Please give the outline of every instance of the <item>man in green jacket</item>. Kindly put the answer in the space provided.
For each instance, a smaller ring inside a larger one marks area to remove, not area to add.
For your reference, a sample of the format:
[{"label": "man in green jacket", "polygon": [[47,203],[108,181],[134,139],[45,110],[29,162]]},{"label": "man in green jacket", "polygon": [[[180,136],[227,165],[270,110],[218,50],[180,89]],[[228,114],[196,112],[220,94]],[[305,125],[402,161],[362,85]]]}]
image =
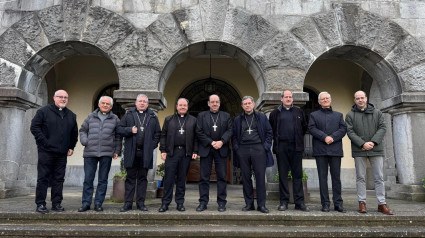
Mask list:
[{"label": "man in green jacket", "polygon": [[385,187],[383,177],[383,162],[384,150],[382,142],[386,131],[385,121],[382,112],[369,103],[367,103],[367,97],[365,92],[361,91],[357,91],[354,95],[355,104],[346,116],[347,134],[351,141],[352,155],[355,159],[357,192],[359,204],[359,213],[366,213],[366,182],[365,178],[366,174],[366,165],[367,159],[369,159],[373,172],[375,184],[375,190],[378,203],[378,211],[388,215],[393,215],[393,212],[387,207],[385,197]]}]

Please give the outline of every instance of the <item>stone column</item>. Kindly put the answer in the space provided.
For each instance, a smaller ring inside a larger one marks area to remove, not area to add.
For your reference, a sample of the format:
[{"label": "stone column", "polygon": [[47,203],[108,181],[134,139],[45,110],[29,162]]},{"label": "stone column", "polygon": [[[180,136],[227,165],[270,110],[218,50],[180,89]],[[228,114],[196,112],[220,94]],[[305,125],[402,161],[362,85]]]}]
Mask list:
[{"label": "stone column", "polygon": [[3,154],[0,158],[0,198],[10,197],[29,194],[29,189],[26,185],[25,180],[18,180],[18,176],[21,164],[21,158],[23,146],[23,138],[31,134],[29,131],[24,131],[25,113],[26,110],[32,107],[36,107],[37,97],[34,96],[14,87],[0,87],[0,150]]},{"label": "stone column", "polygon": [[[130,108],[135,106],[136,97],[140,94],[144,94],[148,96],[149,100],[149,108],[155,112],[156,115],[159,110],[163,110],[166,106],[166,101],[161,92],[157,91],[130,90],[115,90],[114,93],[114,98],[117,102],[121,103],[123,108],[126,110]],[[146,194],[146,198],[155,198],[156,196],[157,183],[154,181],[157,168],[157,157],[158,149],[153,150],[153,169],[149,170],[147,178],[148,180],[148,185]]]},{"label": "stone column", "polygon": [[[425,148],[423,144],[425,137],[425,93],[416,92],[414,93],[406,92],[381,102],[382,111],[391,115],[392,121],[392,128],[393,142],[392,146],[394,149],[395,165],[392,165],[392,159],[388,161],[389,168],[394,170],[394,166],[396,167],[397,173],[393,171],[387,174],[387,179],[391,182],[386,184],[387,190],[387,197],[408,200],[421,201],[425,201],[425,194],[423,191],[421,179],[425,177]],[[399,181],[392,183],[391,181],[396,174]],[[386,152],[386,156],[390,155],[387,150],[391,148],[387,144]],[[388,115],[385,119],[389,119]]]},{"label": "stone column", "polygon": [[403,110],[393,114],[393,123],[394,145],[397,168],[399,183],[409,185],[417,185],[422,184],[421,179],[425,177],[425,147],[423,144],[425,140],[425,109],[423,110]]}]

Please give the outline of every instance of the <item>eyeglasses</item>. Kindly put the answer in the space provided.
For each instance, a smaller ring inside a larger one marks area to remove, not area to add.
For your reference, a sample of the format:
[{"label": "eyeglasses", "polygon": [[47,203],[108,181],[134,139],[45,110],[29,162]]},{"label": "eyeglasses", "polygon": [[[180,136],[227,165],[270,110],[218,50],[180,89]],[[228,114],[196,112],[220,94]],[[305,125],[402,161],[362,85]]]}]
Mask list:
[{"label": "eyeglasses", "polygon": [[68,99],[68,97],[66,96],[54,96],[61,99],[69,100]]}]

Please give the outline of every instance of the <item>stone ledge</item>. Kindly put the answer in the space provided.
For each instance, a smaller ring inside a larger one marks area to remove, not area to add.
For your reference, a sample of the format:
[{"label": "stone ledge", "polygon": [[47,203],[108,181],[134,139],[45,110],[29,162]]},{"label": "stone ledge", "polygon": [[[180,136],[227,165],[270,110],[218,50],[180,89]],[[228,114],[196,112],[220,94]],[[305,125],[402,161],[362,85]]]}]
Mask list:
[{"label": "stone ledge", "polygon": [[114,99],[118,102],[124,105],[122,106],[125,107],[130,107],[134,106],[134,103],[136,99],[137,95],[142,94],[148,95],[150,107],[151,106],[157,110],[163,110],[167,105],[166,99],[163,96],[162,92],[156,91],[134,90],[123,90],[119,89],[121,90],[115,90],[114,93]]},{"label": "stone ledge", "polygon": [[425,91],[424,93],[420,92],[422,93],[404,93],[388,99],[381,102],[381,110],[384,112],[392,113],[405,111],[408,110],[425,110]]},{"label": "stone ledge", "polygon": [[42,99],[38,97],[28,93],[18,88],[10,87],[0,87],[0,106],[7,107],[17,107],[26,110],[30,108],[34,108],[40,106],[42,103]]}]

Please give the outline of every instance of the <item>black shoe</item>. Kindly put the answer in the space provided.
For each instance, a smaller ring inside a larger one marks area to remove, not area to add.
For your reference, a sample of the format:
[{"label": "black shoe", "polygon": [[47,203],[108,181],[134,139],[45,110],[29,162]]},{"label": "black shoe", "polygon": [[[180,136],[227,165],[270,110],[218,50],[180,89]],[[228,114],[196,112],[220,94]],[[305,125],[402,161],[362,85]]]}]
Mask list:
[{"label": "black shoe", "polygon": [[329,212],[330,210],[329,205],[323,205],[321,211],[324,212]]},{"label": "black shoe", "polygon": [[218,208],[217,210],[220,212],[222,212],[226,211],[226,208],[224,204],[220,204],[219,203]]},{"label": "black shoe", "polygon": [[269,210],[264,206],[260,206],[256,208],[258,209],[257,210],[263,213],[269,213]]},{"label": "black shoe", "polygon": [[103,210],[102,205],[98,204],[96,204],[94,208],[95,211],[98,212],[102,212]]},{"label": "black shoe", "polygon": [[185,211],[185,208],[183,204],[181,203],[182,204],[177,204],[177,205],[176,209],[181,212]]},{"label": "black shoe", "polygon": [[145,203],[139,203],[141,204],[137,204],[137,209],[141,211],[148,211],[148,208],[143,204]]},{"label": "black shoe", "polygon": [[130,210],[132,210],[132,203],[125,203],[121,209],[120,208],[120,212],[126,212]]},{"label": "black shoe", "polygon": [[246,206],[242,208],[242,211],[246,212],[249,211],[255,210],[255,208],[254,204],[250,204],[250,205],[247,204]]},{"label": "black shoe", "polygon": [[208,205],[204,204],[201,203],[196,209],[196,211],[201,212],[205,210],[207,210],[207,206]]},{"label": "black shoe", "polygon": [[288,209],[288,204],[284,202],[282,204],[281,202],[279,206],[278,207],[279,212],[280,211],[284,211]]},{"label": "black shoe", "polygon": [[83,206],[79,208],[78,211],[79,212],[84,212],[88,210],[90,210],[90,206],[88,205],[81,205]]},{"label": "black shoe", "polygon": [[60,205],[62,204],[55,204],[54,206],[53,204],[51,210],[57,212],[63,212],[66,210]]},{"label": "black shoe", "polygon": [[160,208],[157,210],[160,212],[164,212],[168,210],[168,205],[164,204],[162,204]]},{"label": "black shoe", "polygon": [[338,205],[340,206],[336,206],[335,205],[334,210],[342,213],[346,213],[346,211],[342,205]]},{"label": "black shoe", "polygon": [[37,205],[36,212],[38,212],[44,214],[48,213],[49,211],[46,207],[45,205]]},{"label": "black shoe", "polygon": [[295,205],[295,210],[300,210],[305,212],[309,212],[310,211],[309,207],[305,206],[307,205],[302,204],[300,205]]}]

